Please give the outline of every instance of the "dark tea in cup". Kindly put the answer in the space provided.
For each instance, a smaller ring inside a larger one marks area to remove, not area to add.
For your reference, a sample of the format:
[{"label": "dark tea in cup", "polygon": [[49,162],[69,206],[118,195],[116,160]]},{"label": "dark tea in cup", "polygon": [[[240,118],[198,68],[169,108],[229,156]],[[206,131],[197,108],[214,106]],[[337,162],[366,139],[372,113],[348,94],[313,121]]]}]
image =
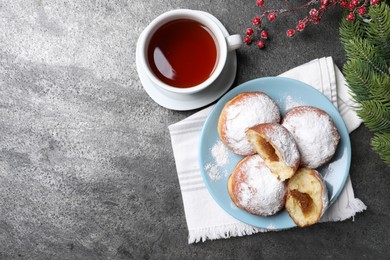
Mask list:
[{"label": "dark tea in cup", "polygon": [[192,94],[202,91],[211,86],[221,74],[226,65],[228,53],[238,48],[242,45],[242,38],[240,34],[229,35],[217,19],[209,14],[201,11],[182,9],[176,9],[162,14],[157,17],[146,27],[141,36],[137,45],[140,55],[139,59],[141,71],[151,80],[151,84],[156,88],[162,91],[168,91],[172,93],[185,95]]},{"label": "dark tea in cup", "polygon": [[209,29],[201,23],[197,21],[189,19],[179,19],[168,22],[159,28],[158,28],[151,38],[147,50],[147,55],[149,66],[157,78],[168,85],[179,88],[188,88],[196,86],[207,80],[214,71],[218,63],[218,50],[215,37]]}]

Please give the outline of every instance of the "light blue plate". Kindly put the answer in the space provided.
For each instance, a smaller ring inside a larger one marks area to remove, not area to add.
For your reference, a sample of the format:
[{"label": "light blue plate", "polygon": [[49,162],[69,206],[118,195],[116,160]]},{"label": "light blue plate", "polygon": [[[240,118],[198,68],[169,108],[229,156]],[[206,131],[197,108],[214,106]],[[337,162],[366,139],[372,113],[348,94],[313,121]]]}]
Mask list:
[{"label": "light blue plate", "polygon": [[231,99],[242,92],[255,91],[261,91],[267,94],[276,101],[283,117],[289,107],[296,105],[309,105],[317,107],[327,112],[333,120],[339,132],[341,138],[335,155],[330,162],[318,169],[317,169],[325,179],[329,194],[330,204],[334,202],[342,190],[349,173],[351,157],[351,149],[349,135],[343,120],[337,110],[329,100],[322,94],[310,86],[302,82],[286,78],[278,77],[270,77],[266,78],[261,78],[249,81],[242,84],[233,89],[223,96],[217,103],[206,120],[202,130],[199,148],[199,164],[206,187],[216,202],[228,213],[235,218],[250,225],[261,228],[284,229],[296,226],[285,210],[275,215],[267,217],[256,216],[248,213],[236,207],[229,196],[227,188],[228,177],[236,165],[243,157],[229,152],[229,163],[222,168],[224,174],[217,180],[210,178],[206,169],[208,165],[215,165],[216,163],[211,153],[212,147],[220,140],[218,135],[217,128],[218,119],[221,111],[225,104]]}]

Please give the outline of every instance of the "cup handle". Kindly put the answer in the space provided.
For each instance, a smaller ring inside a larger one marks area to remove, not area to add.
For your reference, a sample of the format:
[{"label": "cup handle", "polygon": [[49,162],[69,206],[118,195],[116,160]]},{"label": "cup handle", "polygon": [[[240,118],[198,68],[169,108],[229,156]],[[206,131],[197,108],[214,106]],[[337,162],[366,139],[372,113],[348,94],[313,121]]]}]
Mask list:
[{"label": "cup handle", "polygon": [[233,34],[235,35],[230,35],[226,37],[227,49],[228,52],[236,49],[242,46],[243,42],[242,36],[238,34]]}]

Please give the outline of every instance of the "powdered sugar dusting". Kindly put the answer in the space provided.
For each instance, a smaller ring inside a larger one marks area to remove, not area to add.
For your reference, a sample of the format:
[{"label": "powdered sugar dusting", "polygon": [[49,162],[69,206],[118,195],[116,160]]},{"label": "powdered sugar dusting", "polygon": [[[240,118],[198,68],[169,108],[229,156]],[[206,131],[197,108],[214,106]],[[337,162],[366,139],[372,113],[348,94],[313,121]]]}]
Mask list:
[{"label": "powdered sugar dusting", "polygon": [[228,152],[225,146],[221,141],[217,141],[217,143],[212,147],[211,152],[212,155],[215,161],[217,166],[221,167],[225,166],[228,162]]},{"label": "powdered sugar dusting", "polygon": [[302,110],[306,107],[297,107],[298,111],[290,110],[298,113],[286,116],[282,125],[288,129],[296,141],[301,157],[302,164],[310,168],[314,169],[318,167],[334,154],[338,143],[339,138],[333,136],[335,129],[330,117],[326,114],[320,114],[315,110],[312,109]]},{"label": "powdered sugar dusting", "polygon": [[211,154],[213,158],[214,162],[215,163],[210,163],[206,164],[205,169],[210,179],[214,181],[220,180],[222,178],[228,176],[227,170],[223,168],[228,164],[229,154],[228,156],[228,151],[224,144],[220,141],[217,141],[215,145],[211,148]]},{"label": "powdered sugar dusting", "polygon": [[266,134],[271,142],[276,146],[281,154],[282,158],[285,162],[285,163],[291,167],[295,166],[300,159],[300,155],[294,138],[288,130],[281,125],[275,124],[271,127],[266,129]]},{"label": "powdered sugar dusting", "polygon": [[323,174],[324,180],[329,181],[336,177],[335,174],[336,172],[334,170],[335,167],[334,167],[333,163],[329,163],[326,168],[324,167],[322,168],[321,173]]},{"label": "powdered sugar dusting", "polygon": [[226,133],[227,141],[234,151],[239,154],[251,154],[253,150],[252,145],[246,140],[245,131],[249,128],[257,124],[279,122],[280,118],[279,109],[273,100],[265,94],[260,92],[253,95],[247,96],[241,101],[231,105],[227,109]]},{"label": "powdered sugar dusting", "polygon": [[208,174],[209,178],[214,181],[215,181],[219,180],[227,174],[227,171],[224,169],[216,165],[212,164],[208,163],[210,164],[206,164],[205,169]]},{"label": "powdered sugar dusting", "polygon": [[266,228],[266,229],[271,230],[276,230],[277,229],[276,226],[271,223],[272,224],[269,224]]},{"label": "powdered sugar dusting", "polygon": [[285,194],[286,191],[284,182],[278,180],[276,176],[272,174],[268,167],[265,166],[264,162],[259,155],[253,155],[247,159],[247,161],[241,165],[242,171],[246,173],[245,180],[239,184],[239,190],[237,198],[240,205],[256,214],[263,215],[270,215],[274,214],[281,209]]},{"label": "powdered sugar dusting", "polygon": [[300,100],[294,99],[291,95],[290,97],[289,95],[285,97],[284,103],[284,107],[285,111],[287,111],[295,107],[300,106],[302,105],[302,101]]}]

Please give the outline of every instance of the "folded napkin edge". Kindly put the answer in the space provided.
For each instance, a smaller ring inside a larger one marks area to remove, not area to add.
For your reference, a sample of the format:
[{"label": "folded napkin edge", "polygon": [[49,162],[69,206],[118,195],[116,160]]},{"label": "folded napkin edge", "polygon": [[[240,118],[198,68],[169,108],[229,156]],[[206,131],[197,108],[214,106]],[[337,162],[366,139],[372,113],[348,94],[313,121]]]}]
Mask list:
[{"label": "folded napkin edge", "polygon": [[[191,244],[200,242],[204,242],[208,240],[227,239],[233,237],[240,237],[248,235],[252,235],[260,232],[262,233],[276,231],[280,231],[283,229],[272,229],[271,227],[265,228],[259,228],[252,226],[246,224],[241,222],[242,223],[236,223],[228,224],[217,226],[212,226],[204,228],[193,229],[189,229],[188,244]],[[349,205],[351,210],[350,214],[340,218],[336,218],[319,222],[318,224],[322,223],[335,222],[339,222],[351,219],[354,223],[356,214],[367,210],[367,206],[358,198],[354,197],[353,199],[349,201]]]},{"label": "folded napkin edge", "polygon": [[227,239],[233,237],[240,237],[255,234],[260,232],[277,231],[277,230],[257,228],[241,222],[239,223],[234,223],[217,226],[213,226],[205,228],[191,229],[189,231],[188,240],[188,244],[191,244],[201,242],[205,242],[206,240]]}]

